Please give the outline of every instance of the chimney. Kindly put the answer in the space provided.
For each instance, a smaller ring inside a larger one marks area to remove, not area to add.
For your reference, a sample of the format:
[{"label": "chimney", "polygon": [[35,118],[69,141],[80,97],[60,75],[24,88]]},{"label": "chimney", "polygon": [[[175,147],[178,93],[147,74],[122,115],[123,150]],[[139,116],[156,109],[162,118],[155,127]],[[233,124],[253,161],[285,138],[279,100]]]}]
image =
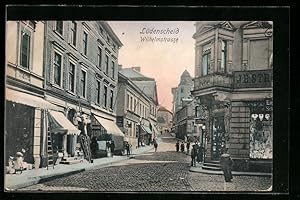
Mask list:
[{"label": "chimney", "polygon": [[136,71],[141,72],[141,67],[139,66],[135,66],[137,67],[132,67],[132,69]]},{"label": "chimney", "polygon": [[118,70],[121,71],[122,69],[122,65],[119,64],[118,66]]}]

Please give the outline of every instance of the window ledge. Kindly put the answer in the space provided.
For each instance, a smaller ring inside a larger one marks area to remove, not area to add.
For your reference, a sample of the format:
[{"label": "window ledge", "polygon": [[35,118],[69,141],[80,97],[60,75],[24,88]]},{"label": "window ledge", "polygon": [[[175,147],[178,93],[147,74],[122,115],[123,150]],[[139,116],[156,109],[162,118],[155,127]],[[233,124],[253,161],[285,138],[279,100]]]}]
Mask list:
[{"label": "window ledge", "polygon": [[53,32],[57,35],[63,40],[64,40],[64,39],[63,35],[58,32],[59,31],[53,30]]},{"label": "window ledge", "polygon": [[83,53],[80,54],[85,58],[88,59],[87,55],[86,55]]},{"label": "window ledge", "polygon": [[76,96],[75,92],[69,91],[71,90],[66,90],[66,92],[74,96]]},{"label": "window ledge", "polygon": [[71,43],[69,42],[68,44],[75,50],[77,51],[76,46],[75,46]]},{"label": "window ledge", "polygon": [[54,83],[51,83],[51,86],[57,89],[62,90],[64,89],[60,86]]}]

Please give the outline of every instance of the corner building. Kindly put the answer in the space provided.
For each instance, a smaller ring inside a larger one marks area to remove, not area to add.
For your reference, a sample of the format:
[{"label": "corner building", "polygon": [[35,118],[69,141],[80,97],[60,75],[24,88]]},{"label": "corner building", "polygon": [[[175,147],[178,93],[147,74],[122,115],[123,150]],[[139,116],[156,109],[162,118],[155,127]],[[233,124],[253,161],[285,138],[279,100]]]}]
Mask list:
[{"label": "corner building", "polygon": [[196,108],[196,117],[206,127],[203,140],[203,144],[206,150],[205,162],[218,161],[223,149],[227,147],[234,161],[234,170],[247,170],[271,171],[272,167],[273,149],[273,111],[272,107],[273,97],[273,82],[272,78],[273,74],[273,31],[272,22],[262,21],[225,21],[223,22],[198,22],[195,24],[196,28],[196,33],[192,36],[195,40],[195,72],[193,96],[195,97],[199,104]]}]

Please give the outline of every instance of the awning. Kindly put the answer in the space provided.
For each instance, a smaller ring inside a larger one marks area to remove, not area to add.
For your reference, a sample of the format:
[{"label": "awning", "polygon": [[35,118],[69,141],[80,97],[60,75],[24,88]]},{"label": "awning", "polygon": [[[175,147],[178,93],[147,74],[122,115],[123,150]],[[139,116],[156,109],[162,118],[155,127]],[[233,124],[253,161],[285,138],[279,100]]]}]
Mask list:
[{"label": "awning", "polygon": [[48,114],[49,120],[49,125],[52,133],[65,133],[69,135],[79,135],[81,131],[76,128],[65,116],[63,113],[55,111],[49,111],[49,116]]},{"label": "awning", "polygon": [[58,110],[60,109],[56,106],[43,99],[43,98],[32,95],[22,92],[6,88],[6,92],[5,97],[6,95],[6,100],[21,104],[26,105],[37,108]]},{"label": "awning", "polygon": [[148,126],[141,125],[141,127],[144,131],[146,134],[152,134],[152,132]]},{"label": "awning", "polygon": [[159,134],[158,130],[157,130],[156,126],[153,125],[153,123],[151,123],[152,129],[157,137],[158,133]]},{"label": "awning", "polygon": [[125,135],[123,133],[115,123],[114,121],[105,119],[97,116],[95,114],[94,116],[99,123],[105,128],[108,134],[113,134],[113,135],[125,137]]}]

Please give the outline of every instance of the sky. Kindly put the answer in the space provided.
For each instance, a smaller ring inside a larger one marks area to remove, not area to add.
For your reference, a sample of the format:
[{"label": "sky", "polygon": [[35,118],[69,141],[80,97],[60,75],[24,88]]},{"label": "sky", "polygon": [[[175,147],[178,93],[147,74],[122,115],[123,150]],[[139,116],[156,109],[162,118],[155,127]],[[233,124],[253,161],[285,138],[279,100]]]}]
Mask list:
[{"label": "sky", "polygon": [[172,97],[171,88],[178,86],[181,74],[186,70],[194,77],[195,53],[194,49],[195,41],[192,36],[195,32],[195,22],[189,21],[108,21],[109,24],[122,43],[124,45],[119,49],[118,64],[121,64],[125,68],[137,66],[141,66],[141,73],[147,77],[156,78],[158,95],[159,104],[172,111]]}]

